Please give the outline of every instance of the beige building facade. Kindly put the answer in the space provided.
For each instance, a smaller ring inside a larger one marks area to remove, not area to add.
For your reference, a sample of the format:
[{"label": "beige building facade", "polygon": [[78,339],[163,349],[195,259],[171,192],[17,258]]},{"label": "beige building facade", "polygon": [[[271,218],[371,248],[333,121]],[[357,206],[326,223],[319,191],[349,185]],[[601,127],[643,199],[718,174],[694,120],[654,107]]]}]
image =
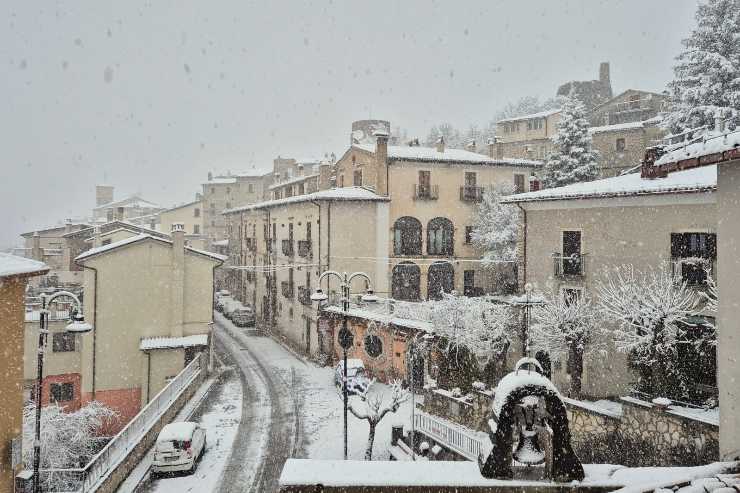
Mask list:
[{"label": "beige building facade", "polygon": [[170,232],[174,224],[182,224],[184,228],[186,245],[199,249],[205,249],[207,245],[204,238],[203,227],[204,223],[203,202],[200,195],[197,200],[165,210],[160,213],[160,231],[166,232]]},{"label": "beige building facade", "polygon": [[[639,173],[514,196],[507,201],[522,208],[525,225],[521,242],[522,283],[530,283],[535,290],[559,296],[577,294],[596,295],[596,287],[606,271],[622,265],[631,265],[639,272],[665,267],[682,276],[695,289],[702,290],[701,273],[683,266],[687,258],[702,257],[711,269],[715,267],[718,226],[717,217],[716,169],[681,171],[660,179],[642,178]],[[626,357],[610,345],[605,356],[594,357],[584,363],[583,394],[600,397],[625,395],[636,378],[627,367]],[[553,361],[553,381],[563,390],[570,388],[567,361]],[[695,251],[683,244],[699,245]]]},{"label": "beige building facade", "polygon": [[203,183],[202,204],[203,227],[202,232],[207,248],[211,249],[213,242],[227,239],[227,225],[222,214],[224,210],[261,201],[263,198],[265,186],[265,180],[262,175],[240,174],[229,174],[214,177],[210,172],[207,181]]},{"label": "beige building facade", "polygon": [[658,126],[660,121],[655,120],[651,121],[642,121],[611,125],[607,126],[593,127],[589,129],[592,140],[592,148],[599,153],[598,159],[599,177],[606,178],[620,175],[640,166],[647,148],[656,144],[664,136],[664,131]]},{"label": "beige building facade", "polygon": [[[357,186],[344,189],[333,189],[245,206],[224,213],[230,225],[229,260],[231,268],[227,268],[226,287],[241,301],[254,307],[260,328],[278,333],[294,347],[312,356],[331,353],[333,335],[317,326],[317,304],[310,301],[310,294],[317,289],[319,276],[326,270],[351,273],[359,271],[367,273],[375,290],[387,292],[387,264],[376,260],[386,256],[389,231],[389,199]],[[338,281],[334,277],[320,286],[334,297],[340,290]],[[367,288],[366,281],[359,279],[352,283],[352,292],[362,294]]]},{"label": "beige building facade", "polygon": [[554,150],[552,139],[557,134],[557,126],[561,113],[560,108],[501,120],[496,123],[495,157],[500,158],[507,157],[514,158],[544,160]]},{"label": "beige building facade", "polygon": [[[27,282],[31,278],[49,273],[49,267],[40,262],[7,254],[0,253],[0,333],[3,339],[3,347],[0,359],[0,394],[2,398],[0,402],[0,493],[12,493],[14,489],[14,479],[21,466],[20,459],[22,438],[24,394],[23,390],[24,370],[24,299]],[[33,348],[38,347],[37,341]]]},{"label": "beige building facade", "polygon": [[224,258],[185,246],[184,228],[176,223],[171,240],[149,235],[138,235],[89,250],[76,258],[76,262],[84,268],[84,309],[87,319],[96,328],[92,333],[79,336],[79,365],[71,365],[61,377],[67,378],[76,368],[80,369],[80,399],[83,404],[90,400],[98,400],[118,411],[119,418],[110,431],[117,431],[127,422],[174,376],[200,351],[207,351],[210,343],[214,271],[222,262]]}]

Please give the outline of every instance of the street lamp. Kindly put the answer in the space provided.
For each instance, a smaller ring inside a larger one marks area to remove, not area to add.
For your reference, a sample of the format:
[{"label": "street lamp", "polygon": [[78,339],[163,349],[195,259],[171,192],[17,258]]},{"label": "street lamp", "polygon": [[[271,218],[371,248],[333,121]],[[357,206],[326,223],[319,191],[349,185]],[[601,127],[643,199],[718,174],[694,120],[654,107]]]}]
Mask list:
[{"label": "street lamp", "polygon": [[87,333],[93,330],[93,326],[85,322],[81,302],[73,293],[66,291],[59,291],[51,295],[41,294],[42,306],[39,315],[39,334],[37,356],[37,380],[35,392],[36,401],[35,420],[35,428],[33,470],[33,493],[40,493],[40,479],[39,475],[40,463],[40,452],[41,442],[40,438],[41,426],[41,405],[43,376],[44,350],[47,341],[49,317],[48,305],[58,297],[65,296],[70,298],[75,302],[76,313],[71,317],[72,321],[64,328],[68,333],[77,334]]},{"label": "street lamp", "polygon": [[[318,285],[320,286],[322,280],[326,277],[334,276],[341,281],[342,301],[343,318],[342,327],[338,334],[338,341],[343,350],[343,397],[344,413],[343,417],[344,425],[344,460],[348,459],[348,402],[347,379],[347,351],[353,344],[353,336],[347,325],[350,296],[350,285],[352,280],[356,277],[364,278],[370,285],[371,281],[369,276],[362,272],[356,272],[349,275],[346,273],[340,274],[335,271],[326,271],[318,278]],[[328,295],[319,287],[310,297],[312,301],[319,302],[328,300]],[[368,288],[365,294],[361,297],[362,301],[370,303],[379,300],[370,286]]]}]

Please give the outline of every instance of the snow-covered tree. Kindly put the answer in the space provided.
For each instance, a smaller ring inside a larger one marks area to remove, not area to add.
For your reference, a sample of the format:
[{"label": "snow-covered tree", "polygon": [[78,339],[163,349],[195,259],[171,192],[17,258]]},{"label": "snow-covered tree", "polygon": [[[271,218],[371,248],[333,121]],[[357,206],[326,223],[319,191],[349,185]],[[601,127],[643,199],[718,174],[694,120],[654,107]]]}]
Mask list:
[{"label": "snow-covered tree", "polygon": [[456,386],[467,389],[478,376],[478,361],[485,363],[502,360],[506,355],[516,334],[514,327],[515,318],[510,307],[502,304],[495,304],[481,298],[474,298],[445,293],[440,301],[430,302],[430,319],[435,334],[438,338],[438,349],[443,357],[440,380],[450,380]]},{"label": "snow-covered tree", "polygon": [[[391,382],[390,387],[391,392],[390,396],[387,400],[382,392],[373,390],[375,386],[373,380],[366,390],[350,400],[348,408],[352,415],[359,419],[368,421],[369,429],[368,439],[365,456],[365,460],[372,460],[373,445],[377,426],[388,413],[393,413],[397,412],[401,404],[409,398],[409,393],[404,390],[400,381],[395,381]],[[358,399],[361,404],[358,404]]]},{"label": "snow-covered tree", "polygon": [[[102,443],[99,434],[101,426],[118,416],[115,411],[96,401],[93,401],[74,412],[65,412],[63,407],[56,404],[51,404],[42,408],[41,417],[41,469],[83,468],[94,454],[98,452]],[[29,467],[33,464],[35,425],[35,406],[32,402],[24,407],[23,434],[23,462]],[[50,473],[41,477],[43,491],[77,491],[79,477],[65,475],[61,473]]]},{"label": "snow-covered tree", "polygon": [[594,180],[598,175],[597,160],[598,154],[592,147],[588,121],[585,117],[585,110],[583,105],[577,98],[565,98],[557,128],[557,132],[553,140],[556,149],[547,159],[543,173],[543,185],[548,188],[568,185],[574,183]]},{"label": "snow-covered tree", "polygon": [[544,297],[544,303],[533,310],[533,323],[530,329],[530,344],[536,350],[543,350],[554,355],[567,356],[571,370],[570,395],[576,398],[580,396],[583,370],[584,356],[597,353],[602,354],[605,349],[605,341],[603,327],[599,320],[597,307],[586,293],[572,296],[565,293],[559,294],[554,292]]},{"label": "snow-covered tree", "polygon": [[460,131],[456,129],[453,125],[447,122],[444,122],[440,124],[433,126],[430,130],[426,139],[425,144],[430,147],[435,147],[440,137],[444,137],[445,146],[449,148],[464,148],[465,145],[464,138]]},{"label": "snow-covered tree", "polygon": [[680,344],[690,326],[690,319],[695,313],[699,299],[695,292],[683,281],[675,276],[665,267],[637,274],[631,265],[624,265],[605,272],[604,277],[597,286],[600,310],[605,318],[616,323],[613,334],[617,349],[629,355],[631,365],[639,371],[639,389],[649,393],[660,391],[669,397],[686,395],[688,377],[682,369],[678,353]]},{"label": "snow-covered tree", "polygon": [[696,13],[697,27],[683,42],[685,49],[678,57],[674,69],[675,79],[668,85],[671,97],[670,106],[664,117],[664,125],[673,132],[704,126],[713,127],[715,118],[725,119],[738,116],[740,112],[740,0],[711,0],[699,5]]},{"label": "snow-covered tree", "polygon": [[502,204],[501,199],[505,196],[513,193],[513,187],[504,185],[486,191],[474,217],[471,238],[474,246],[483,252],[483,262],[494,274],[495,281],[497,286],[502,286],[502,291],[507,291],[509,287],[516,286],[515,269],[517,257],[517,241],[521,218],[519,210],[514,204]]}]

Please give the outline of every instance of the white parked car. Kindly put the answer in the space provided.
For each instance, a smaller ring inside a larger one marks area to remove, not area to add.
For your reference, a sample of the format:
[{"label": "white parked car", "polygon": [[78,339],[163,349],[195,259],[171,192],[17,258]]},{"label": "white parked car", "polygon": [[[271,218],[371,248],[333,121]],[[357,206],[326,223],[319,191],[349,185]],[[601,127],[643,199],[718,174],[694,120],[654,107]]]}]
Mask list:
[{"label": "white parked car", "polygon": [[165,425],[160,432],[155,445],[154,459],[151,468],[153,474],[168,472],[183,471],[194,472],[197,461],[203,453],[206,447],[206,431],[195,422],[178,422]]},{"label": "white parked car", "polygon": [[[361,359],[347,359],[347,389],[349,394],[357,394],[365,392],[368,388],[370,384],[370,380],[366,374],[364,364]],[[335,385],[341,388],[344,369],[343,361],[340,361],[335,370]]]}]

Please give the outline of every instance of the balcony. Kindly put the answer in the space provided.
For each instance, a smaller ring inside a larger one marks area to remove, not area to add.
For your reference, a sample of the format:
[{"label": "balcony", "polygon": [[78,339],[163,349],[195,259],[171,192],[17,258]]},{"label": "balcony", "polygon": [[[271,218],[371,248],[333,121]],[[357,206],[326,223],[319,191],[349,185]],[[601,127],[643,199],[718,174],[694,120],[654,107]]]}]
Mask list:
[{"label": "balcony", "polygon": [[311,293],[309,288],[305,286],[298,286],[298,300],[302,305],[307,306],[312,306],[312,301],[310,298]]},{"label": "balcony", "polygon": [[256,251],[256,238],[251,238],[251,237],[245,239],[245,246],[246,250],[252,252]]},{"label": "balcony", "polygon": [[706,282],[709,276],[715,280],[715,259],[692,257],[690,258],[672,258],[670,263],[672,275],[676,279],[686,283],[690,287],[701,288],[706,287]]},{"label": "balcony", "polygon": [[416,184],[418,185],[414,185],[414,200],[438,200],[438,186],[434,185],[420,185]]},{"label": "balcony", "polygon": [[281,290],[283,297],[287,298],[288,299],[292,299],[294,295],[294,288],[293,283],[292,283],[288,281],[282,281],[281,284]]},{"label": "balcony", "polygon": [[298,256],[305,258],[312,258],[312,244],[311,240],[298,240]]},{"label": "balcony", "polygon": [[460,187],[460,200],[467,202],[481,202],[483,198],[484,187],[467,185]]},{"label": "balcony", "polygon": [[585,278],[586,254],[574,255],[565,257],[558,253],[553,253],[552,256],[554,267],[554,277],[560,279],[567,279],[569,280]]},{"label": "balcony", "polygon": [[294,243],[292,240],[288,239],[286,240],[282,240],[282,254],[288,257],[293,257],[294,255]]}]

